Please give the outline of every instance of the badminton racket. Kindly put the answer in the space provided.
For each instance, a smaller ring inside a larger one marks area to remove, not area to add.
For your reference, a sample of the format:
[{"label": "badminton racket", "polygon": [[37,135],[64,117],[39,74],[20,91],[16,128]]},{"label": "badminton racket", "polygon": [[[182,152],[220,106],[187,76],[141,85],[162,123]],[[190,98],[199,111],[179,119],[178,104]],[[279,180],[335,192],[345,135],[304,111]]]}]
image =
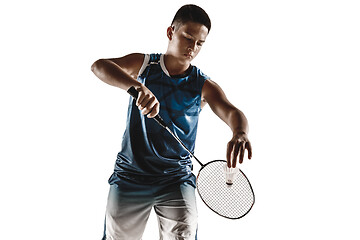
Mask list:
[{"label": "badminton racket", "polygon": [[[198,194],[204,203],[214,212],[223,217],[231,219],[238,219],[246,215],[253,207],[255,200],[254,192],[249,180],[243,172],[238,168],[228,168],[225,160],[216,160],[203,164],[187,147],[169,128],[160,115],[158,114],[153,118],[157,123],[168,131],[178,143],[180,143],[185,150],[190,154],[192,158],[196,160],[201,167],[198,173],[196,182]],[[127,92],[136,100],[138,96],[137,90],[133,87],[130,87]]]}]

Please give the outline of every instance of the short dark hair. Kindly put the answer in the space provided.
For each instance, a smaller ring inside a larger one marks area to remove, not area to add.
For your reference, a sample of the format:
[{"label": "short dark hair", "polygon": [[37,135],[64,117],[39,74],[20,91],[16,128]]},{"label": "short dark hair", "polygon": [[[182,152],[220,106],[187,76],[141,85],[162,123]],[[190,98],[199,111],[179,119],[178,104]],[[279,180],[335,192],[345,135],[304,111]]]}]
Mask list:
[{"label": "short dark hair", "polygon": [[192,4],[188,4],[181,7],[176,13],[172,22],[171,26],[175,27],[175,29],[184,24],[188,22],[193,22],[203,24],[208,30],[208,32],[210,32],[211,26],[211,22],[209,17],[207,13],[200,7]]}]

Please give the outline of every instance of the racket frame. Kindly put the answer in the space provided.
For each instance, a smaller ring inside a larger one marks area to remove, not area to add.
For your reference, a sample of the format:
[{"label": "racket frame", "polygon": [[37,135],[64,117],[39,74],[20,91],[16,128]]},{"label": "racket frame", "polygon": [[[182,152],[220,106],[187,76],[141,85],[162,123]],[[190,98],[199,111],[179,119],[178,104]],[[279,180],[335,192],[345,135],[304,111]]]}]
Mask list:
[{"label": "racket frame", "polygon": [[245,178],[249,185],[252,193],[253,199],[252,205],[251,206],[246,213],[238,217],[229,217],[221,214],[216,211],[210,206],[209,206],[203,198],[202,195],[199,190],[198,185],[198,179],[202,170],[207,166],[215,162],[223,162],[224,164],[228,163],[224,160],[215,160],[208,162],[204,165],[202,165],[197,175],[196,181],[197,189],[198,194],[205,205],[215,213],[222,217],[234,220],[239,219],[243,217],[249,213],[255,203],[255,195],[251,184],[249,180],[245,174],[239,169],[238,169],[241,175]]}]

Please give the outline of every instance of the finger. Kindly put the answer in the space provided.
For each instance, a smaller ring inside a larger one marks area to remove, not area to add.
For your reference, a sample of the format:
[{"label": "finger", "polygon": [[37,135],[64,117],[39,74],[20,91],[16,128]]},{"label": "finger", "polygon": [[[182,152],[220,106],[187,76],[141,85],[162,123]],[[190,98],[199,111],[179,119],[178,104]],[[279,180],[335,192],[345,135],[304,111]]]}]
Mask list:
[{"label": "finger", "polygon": [[151,101],[149,96],[145,96],[143,100],[140,103],[138,107],[141,111],[142,111],[147,108],[150,102]]},{"label": "finger", "polygon": [[249,143],[248,141],[245,145],[246,150],[247,148],[248,154],[248,159],[250,160],[252,157],[252,149],[250,141]]},{"label": "finger", "polygon": [[227,151],[226,155],[227,161],[227,165],[230,169],[232,165],[231,158],[232,153],[233,149],[233,143],[231,142],[229,142],[227,146]]},{"label": "finger", "polygon": [[139,91],[138,93],[138,97],[136,101],[136,106],[138,106],[139,107],[142,102],[143,101],[145,97],[145,93],[143,91]]},{"label": "finger", "polygon": [[242,164],[244,156],[245,148],[244,144],[245,145],[242,141],[240,149],[239,162],[241,164]]},{"label": "finger", "polygon": [[239,153],[241,145],[237,144],[235,144],[233,151],[231,162],[232,162],[232,167],[235,168],[237,163],[237,160]]},{"label": "finger", "polygon": [[158,116],[159,111],[159,107],[160,105],[157,101],[153,107],[151,111],[147,116],[148,118],[152,118],[156,116],[157,114]]},{"label": "finger", "polygon": [[157,102],[156,98],[155,97],[151,97],[147,102],[146,100],[146,104],[144,103],[145,106],[144,107],[142,110],[142,114],[145,115],[146,115],[152,111],[154,107]]}]

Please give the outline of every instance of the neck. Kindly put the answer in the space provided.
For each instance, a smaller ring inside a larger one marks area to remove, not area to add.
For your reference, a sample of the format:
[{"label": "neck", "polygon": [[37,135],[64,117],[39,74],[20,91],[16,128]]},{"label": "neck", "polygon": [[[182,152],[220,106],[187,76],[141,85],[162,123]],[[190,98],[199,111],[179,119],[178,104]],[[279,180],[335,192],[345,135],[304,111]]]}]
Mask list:
[{"label": "neck", "polygon": [[168,71],[170,75],[180,75],[185,73],[186,71],[190,66],[190,61],[182,61],[177,58],[174,56],[168,53],[167,52],[164,56],[164,61],[166,68]]}]

